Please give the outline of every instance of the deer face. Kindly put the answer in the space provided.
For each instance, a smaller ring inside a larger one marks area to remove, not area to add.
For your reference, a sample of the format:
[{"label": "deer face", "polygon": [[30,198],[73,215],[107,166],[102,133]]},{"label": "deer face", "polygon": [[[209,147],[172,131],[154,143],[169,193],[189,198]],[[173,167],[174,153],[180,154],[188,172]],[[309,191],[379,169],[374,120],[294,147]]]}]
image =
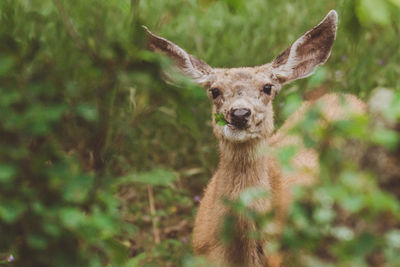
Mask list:
[{"label": "deer face", "polygon": [[272,75],[265,75],[269,66],[262,66],[264,67],[223,69],[215,69],[209,80],[205,88],[209,97],[213,104],[213,114],[223,114],[228,124],[220,127],[213,119],[214,133],[220,139],[224,139],[234,142],[244,142],[248,140],[255,139],[264,138],[271,134],[273,130],[273,116],[272,101],[279,90],[281,86],[277,78]]},{"label": "deer face", "polygon": [[213,104],[213,114],[223,115],[229,124],[222,126],[218,125],[213,118],[214,132],[218,139],[233,142],[246,142],[267,137],[273,132],[273,116],[272,101],[284,84],[311,75],[317,66],[325,63],[330,54],[336,34],[337,22],[337,15],[336,11],[330,11],[323,21],[298,39],[270,63],[257,67],[235,68],[229,69],[213,68],[191,55],[175,44],[148,31],[149,45],[153,50],[162,52],[172,59],[179,71],[187,75],[204,87]]}]

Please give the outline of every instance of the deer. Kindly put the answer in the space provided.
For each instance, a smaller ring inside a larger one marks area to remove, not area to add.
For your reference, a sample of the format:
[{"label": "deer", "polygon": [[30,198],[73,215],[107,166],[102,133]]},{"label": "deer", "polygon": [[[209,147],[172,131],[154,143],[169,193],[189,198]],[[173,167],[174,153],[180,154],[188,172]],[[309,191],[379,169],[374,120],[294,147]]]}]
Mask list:
[{"label": "deer", "polygon": [[[223,200],[236,200],[245,189],[256,187],[271,193],[271,198],[253,201],[251,208],[261,212],[276,209],[277,224],[283,226],[288,207],[292,198],[291,188],[298,185],[306,186],[314,183],[318,176],[318,152],[303,146],[301,137],[290,135],[289,131],[302,119],[307,110],[319,104],[326,120],[333,121],[345,118],[355,114],[363,114],[366,108],[364,102],[353,95],[329,93],[311,101],[304,102],[298,110],[288,118],[276,132],[274,126],[274,112],[272,102],[284,85],[290,82],[310,76],[318,66],[324,64],[330,56],[336,36],[338,16],[336,11],[331,10],[321,22],[301,36],[271,62],[260,66],[232,68],[214,68],[190,54],[174,43],[162,37],[156,35],[146,28],[149,48],[170,58],[175,68],[205,89],[212,103],[212,114],[223,114],[227,124],[219,125],[213,116],[213,131],[218,141],[220,156],[218,167],[207,186],[199,206],[195,220],[193,234],[193,242],[194,254],[204,257],[216,266],[281,266],[283,259],[278,255],[267,255],[263,248],[268,240],[259,240],[249,237],[248,232],[256,228],[255,224],[243,217],[238,216],[231,242],[227,244],[221,241],[220,234],[224,218],[233,213]],[[289,174],[285,173],[273,153],[264,153],[286,145],[295,145],[300,148],[292,160],[294,171]],[[342,104],[344,98],[346,105],[345,109]]]}]

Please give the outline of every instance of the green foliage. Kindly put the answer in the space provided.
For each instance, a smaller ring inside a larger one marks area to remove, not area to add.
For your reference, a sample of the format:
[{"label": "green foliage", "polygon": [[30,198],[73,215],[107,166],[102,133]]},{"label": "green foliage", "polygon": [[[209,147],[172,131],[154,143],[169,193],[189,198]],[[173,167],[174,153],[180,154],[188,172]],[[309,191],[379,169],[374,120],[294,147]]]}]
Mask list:
[{"label": "green foliage", "polygon": [[[271,60],[334,7],[339,13],[339,32],[331,57],[326,65],[318,69],[314,76],[284,87],[275,102],[276,119],[278,126],[299,107],[302,101],[315,91],[337,91],[354,93],[366,100],[374,88],[400,89],[400,55],[398,34],[400,25],[398,0],[317,1],[312,5],[306,0],[289,2],[250,0],[130,1],[0,0],[0,265],[13,258],[9,265],[20,266],[205,266],[205,260],[191,256],[191,229],[198,200],[217,163],[216,143],[211,130],[208,100],[203,90],[184,79],[175,87],[161,81],[161,69],[169,66],[169,61],[146,50],[142,23],[158,34],[167,37],[213,66],[235,66],[263,64]],[[277,239],[273,232],[267,251],[278,251],[288,255],[290,266],[353,265],[380,264],[383,258],[389,267],[399,261],[399,203],[387,182],[379,180],[373,170],[359,169],[351,156],[345,155],[332,143],[345,143],[349,138],[365,145],[398,153],[399,132],[380,125],[369,129],[370,118],[365,117],[343,120],[324,128],[319,124],[320,114],[317,108],[310,113],[296,131],[304,137],[305,144],[321,151],[321,182],[313,188],[298,189],[282,239]],[[233,210],[255,221],[260,227],[271,224],[273,214],[258,214],[248,209],[250,201],[269,196],[255,189],[248,189],[237,202],[226,202]],[[400,118],[400,95],[398,90],[391,101],[381,109],[384,119],[396,125]],[[278,152],[279,160],[290,171],[290,161],[296,151],[292,146]],[[235,217],[228,217],[222,235],[228,243]],[[223,115],[213,114],[219,126],[227,123]],[[161,243],[155,242],[157,229]]]},{"label": "green foliage", "polygon": [[144,48],[144,35],[132,20],[132,16],[128,13],[122,17],[118,9],[120,3],[97,3],[98,9],[93,9],[93,2],[33,1],[6,1],[1,1],[0,28],[0,82],[1,86],[0,127],[1,138],[0,143],[0,250],[6,258],[12,253],[16,266],[103,266],[108,263],[122,267],[128,258],[129,248],[123,244],[124,236],[132,236],[135,228],[121,217],[120,204],[110,187],[120,171],[113,161],[121,147],[110,144],[123,134],[121,130],[128,122],[122,118],[132,113],[129,104],[130,86],[149,80],[157,88],[158,64]]},{"label": "green foliage", "polygon": [[389,25],[392,19],[391,17],[396,15],[392,13],[391,8],[395,8],[393,9],[396,10],[396,6],[400,8],[400,1],[396,0],[359,0],[356,6],[356,12],[360,22],[367,25],[371,23],[377,23],[383,25]]}]

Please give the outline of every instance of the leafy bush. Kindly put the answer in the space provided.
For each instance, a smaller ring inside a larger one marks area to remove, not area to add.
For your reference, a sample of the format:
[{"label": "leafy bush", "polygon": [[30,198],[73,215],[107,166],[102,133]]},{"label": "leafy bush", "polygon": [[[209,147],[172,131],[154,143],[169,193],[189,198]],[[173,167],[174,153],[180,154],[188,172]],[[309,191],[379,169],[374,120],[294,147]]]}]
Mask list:
[{"label": "leafy bush", "polygon": [[0,143],[0,232],[1,238],[0,251],[14,256],[17,266],[101,266],[110,263],[120,266],[128,259],[128,250],[121,241],[123,236],[133,236],[137,228],[122,219],[119,209],[120,204],[110,187],[118,175],[123,172],[118,162],[122,160],[129,161],[124,155],[122,141],[125,137],[130,122],[127,118],[133,114],[132,103],[126,100],[134,93],[133,85],[151,81],[153,88],[157,88],[158,65],[144,48],[144,37],[137,24],[128,13],[121,17],[117,3],[96,3],[99,9],[93,9],[94,1],[85,2],[73,1],[67,6],[61,1],[7,1],[1,1],[0,44],[0,76],[1,86],[0,129],[2,137]]}]

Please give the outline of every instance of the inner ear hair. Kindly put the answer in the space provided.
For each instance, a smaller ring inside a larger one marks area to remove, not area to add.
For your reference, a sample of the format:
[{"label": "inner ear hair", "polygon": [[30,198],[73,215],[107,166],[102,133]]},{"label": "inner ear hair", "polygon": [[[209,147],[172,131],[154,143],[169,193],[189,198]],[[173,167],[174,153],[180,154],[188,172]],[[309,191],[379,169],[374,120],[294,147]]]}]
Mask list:
[{"label": "inner ear hair", "polygon": [[327,15],[318,25],[307,32],[285,50],[271,63],[275,74],[281,83],[286,83],[297,79],[304,78],[312,74],[317,66],[325,63],[329,57],[336,35],[338,17],[336,11],[332,10]]},{"label": "inner ear hair", "polygon": [[212,68],[204,62],[191,55],[184,50],[180,47],[172,42],[162,37],[156,35],[149,31],[147,27],[143,26],[147,33],[148,39],[148,44],[151,49],[156,52],[161,52],[172,60],[175,65],[180,72],[188,76],[198,83],[203,85],[207,82],[207,78],[210,73],[212,73]]}]

